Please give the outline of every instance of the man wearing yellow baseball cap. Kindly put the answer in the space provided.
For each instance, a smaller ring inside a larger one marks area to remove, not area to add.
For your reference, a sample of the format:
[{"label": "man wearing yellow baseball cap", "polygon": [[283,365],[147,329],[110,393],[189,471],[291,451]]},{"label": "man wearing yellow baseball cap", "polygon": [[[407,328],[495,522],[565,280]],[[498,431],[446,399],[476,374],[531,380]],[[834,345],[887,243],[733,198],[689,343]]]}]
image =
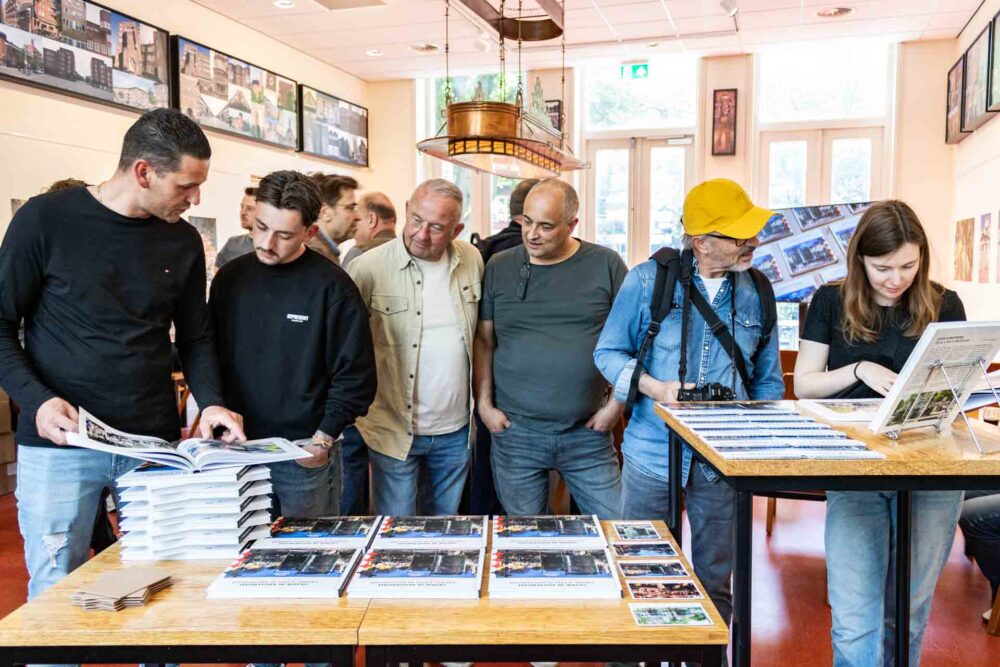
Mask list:
[{"label": "man wearing yellow baseball cap", "polygon": [[[695,186],[687,195],[683,209],[683,251],[665,247],[628,273],[611,309],[594,353],[595,363],[631,415],[622,444],[623,515],[627,520],[671,517],[667,443],[662,422],[652,410],[656,401],[715,400],[779,400],[785,394],[779,359],[774,293],[766,277],[751,266],[758,235],[774,214],[754,205],[741,187],[728,179],[714,179]],[[731,588],[734,496],[732,489],[701,464],[693,465],[691,451],[685,446],[680,477],[691,527],[693,566],[723,618],[730,620],[732,609]]]}]

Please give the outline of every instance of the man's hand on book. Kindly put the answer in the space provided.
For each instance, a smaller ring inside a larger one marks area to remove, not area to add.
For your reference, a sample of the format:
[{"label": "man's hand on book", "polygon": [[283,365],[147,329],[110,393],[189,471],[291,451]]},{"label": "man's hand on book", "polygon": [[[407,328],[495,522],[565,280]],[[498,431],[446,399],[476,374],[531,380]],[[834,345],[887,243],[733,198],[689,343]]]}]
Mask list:
[{"label": "man's hand on book", "polygon": [[44,402],[37,411],[35,419],[37,432],[40,436],[49,440],[58,445],[67,445],[65,431],[78,432],[79,416],[76,408],[61,398],[55,397]]},{"label": "man's hand on book", "polygon": [[225,442],[245,441],[246,437],[243,428],[243,419],[241,415],[219,406],[210,406],[203,409],[200,425],[200,434],[202,438],[212,439],[214,430],[218,427],[222,427],[225,431],[220,439]]}]

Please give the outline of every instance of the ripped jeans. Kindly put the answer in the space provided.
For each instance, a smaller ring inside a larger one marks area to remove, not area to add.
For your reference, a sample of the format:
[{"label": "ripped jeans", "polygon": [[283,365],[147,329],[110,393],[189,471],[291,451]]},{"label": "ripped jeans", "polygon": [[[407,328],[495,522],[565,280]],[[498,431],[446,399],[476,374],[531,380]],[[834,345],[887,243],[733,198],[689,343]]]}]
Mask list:
[{"label": "ripped jeans", "polygon": [[139,460],[98,451],[68,447],[43,447],[19,445],[17,457],[17,484],[16,493],[19,527],[24,540],[25,560],[29,575],[28,599],[34,598],[87,560],[96,510],[103,488],[108,487],[117,495],[115,479],[140,464]]}]

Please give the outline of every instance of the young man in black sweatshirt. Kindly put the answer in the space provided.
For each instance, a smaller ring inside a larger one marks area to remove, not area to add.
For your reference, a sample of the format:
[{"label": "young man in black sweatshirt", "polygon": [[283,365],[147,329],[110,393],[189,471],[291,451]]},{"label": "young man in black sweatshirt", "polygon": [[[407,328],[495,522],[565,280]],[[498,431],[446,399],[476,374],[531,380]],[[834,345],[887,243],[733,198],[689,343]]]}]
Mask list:
[{"label": "young man in black sweatshirt", "polygon": [[312,458],[271,464],[271,477],[276,497],[275,512],[289,516],[308,518],[339,513],[341,486],[341,432],[366,412],[376,393],[376,369],[367,311],[356,286],[344,271],[304,245],[317,232],[316,221],[321,205],[319,189],[311,179],[295,171],[277,171],[263,178],[258,187],[252,233],[255,251],[227,263],[213,280],[210,299],[226,402],[244,415],[246,432],[250,438],[277,436],[310,442],[303,447],[313,454]]},{"label": "young man in black sweatshirt", "polygon": [[[18,519],[25,546],[31,599],[86,560],[98,501],[104,488],[114,488],[116,478],[139,463],[134,459],[66,445],[65,432],[78,430],[77,405],[124,431],[174,440],[181,434],[171,376],[170,329],[172,323],[185,375],[202,410],[201,434],[208,438],[216,427],[227,430],[226,439],[243,439],[240,416],[224,409],[205,296],[206,267],[202,242],[197,231],[179,217],[200,199],[200,186],[207,179],[211,150],[206,136],[194,122],[175,110],[160,109],[143,115],[126,133],[116,173],[98,186],[72,188],[31,198],[15,215],[0,248],[0,384],[22,407],[18,428]],[[17,330],[22,319],[25,324],[25,345],[19,344]]]}]

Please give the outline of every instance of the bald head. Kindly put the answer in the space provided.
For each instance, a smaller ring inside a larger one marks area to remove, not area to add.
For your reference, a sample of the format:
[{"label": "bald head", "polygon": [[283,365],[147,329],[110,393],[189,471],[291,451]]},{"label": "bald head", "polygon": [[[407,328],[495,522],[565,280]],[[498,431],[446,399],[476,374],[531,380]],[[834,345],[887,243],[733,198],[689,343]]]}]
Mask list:
[{"label": "bald head", "polygon": [[571,237],[578,221],[577,217],[579,202],[576,192],[568,183],[557,179],[546,179],[534,186],[529,192],[524,205],[523,218],[521,224],[523,241],[532,263],[556,263],[570,257],[579,244]]},{"label": "bald head", "polygon": [[406,223],[403,230],[403,238],[404,244],[409,253],[416,258],[431,261],[438,261],[445,255],[450,244],[463,229],[462,218],[463,195],[460,189],[453,183],[444,179],[430,179],[418,186],[406,204]]},{"label": "bald head", "polygon": [[562,222],[569,223],[577,217],[579,206],[579,198],[573,186],[559,178],[548,178],[540,181],[530,189],[525,200],[525,208],[527,208],[528,200],[533,197],[543,197],[547,199],[557,198],[562,206]]},{"label": "bald head", "polygon": [[395,233],[396,212],[391,200],[382,192],[367,192],[358,200],[358,212],[360,219],[355,236],[356,243],[363,243],[368,241],[383,230],[389,230]]}]

